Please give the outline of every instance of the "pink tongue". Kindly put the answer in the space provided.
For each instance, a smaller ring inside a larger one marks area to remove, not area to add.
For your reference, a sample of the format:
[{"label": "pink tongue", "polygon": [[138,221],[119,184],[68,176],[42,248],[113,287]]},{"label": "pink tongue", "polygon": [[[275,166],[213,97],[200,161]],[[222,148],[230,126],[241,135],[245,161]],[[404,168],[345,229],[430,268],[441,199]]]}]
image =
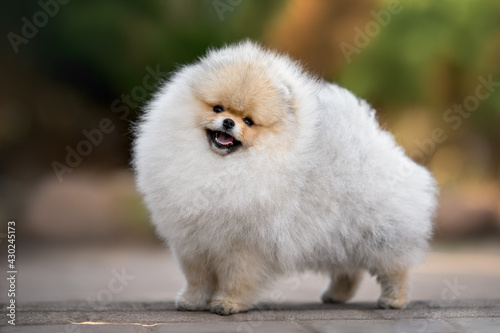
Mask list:
[{"label": "pink tongue", "polygon": [[216,139],[219,144],[226,145],[233,144],[233,137],[223,132],[219,132],[219,134]]}]

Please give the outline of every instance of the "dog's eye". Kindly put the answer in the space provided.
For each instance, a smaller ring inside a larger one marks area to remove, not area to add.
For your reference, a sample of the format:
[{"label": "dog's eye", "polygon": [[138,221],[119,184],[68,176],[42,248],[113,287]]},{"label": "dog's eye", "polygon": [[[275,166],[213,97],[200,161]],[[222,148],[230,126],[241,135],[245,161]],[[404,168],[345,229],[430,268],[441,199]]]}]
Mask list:
[{"label": "dog's eye", "polygon": [[247,126],[252,126],[254,124],[252,120],[250,118],[246,117],[247,118],[243,118],[243,120]]},{"label": "dog's eye", "polygon": [[224,108],[222,106],[218,105],[217,105],[213,107],[213,111],[216,113],[220,113],[224,111]]}]

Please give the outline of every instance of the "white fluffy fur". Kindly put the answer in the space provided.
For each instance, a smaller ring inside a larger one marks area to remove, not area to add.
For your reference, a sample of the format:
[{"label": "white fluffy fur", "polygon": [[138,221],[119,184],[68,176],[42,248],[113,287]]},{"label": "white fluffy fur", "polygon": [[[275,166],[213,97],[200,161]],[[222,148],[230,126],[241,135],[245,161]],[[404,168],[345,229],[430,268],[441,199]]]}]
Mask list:
[{"label": "white fluffy fur", "polygon": [[[432,219],[436,204],[436,184],[429,172],[409,159],[390,133],[382,129],[377,122],[375,112],[367,103],[339,86],[316,79],[305,73],[299,65],[288,58],[263,49],[251,42],[244,42],[210,52],[197,63],[182,68],[163,86],[147,109],[139,125],[134,146],[134,164],[138,187],[144,197],[159,235],[166,240],[184,271],[188,282],[177,300],[179,308],[190,310],[210,309],[218,314],[229,314],[248,309],[256,300],[256,295],[278,276],[296,271],[313,270],[330,274],[335,282],[336,272],[350,275],[362,268],[379,277],[384,291],[378,305],[386,307],[401,307],[390,289],[394,281],[383,284],[384,278],[413,266],[423,259],[432,230]],[[261,138],[265,146],[243,148],[226,156],[219,155],[210,149],[204,131],[197,126],[195,111],[198,106],[192,91],[192,83],[204,79],[204,70],[238,62],[258,64],[284,97],[294,101],[295,115],[287,120],[287,131],[276,137]],[[277,144],[287,143],[285,150]]]}]

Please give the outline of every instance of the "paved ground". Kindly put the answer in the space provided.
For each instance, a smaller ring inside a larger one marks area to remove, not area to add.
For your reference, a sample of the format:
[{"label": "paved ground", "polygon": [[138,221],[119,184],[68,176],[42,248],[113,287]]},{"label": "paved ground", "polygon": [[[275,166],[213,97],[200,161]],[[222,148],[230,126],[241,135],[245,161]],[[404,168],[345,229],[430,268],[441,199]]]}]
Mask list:
[{"label": "paved ground", "polygon": [[[367,276],[352,303],[341,305],[324,305],[319,303],[319,296],[328,279],[310,274],[295,276],[279,281],[264,297],[258,308],[247,313],[223,317],[204,312],[179,312],[174,309],[173,300],[184,279],[168,252],[156,247],[119,247],[105,248],[94,247],[90,248],[31,248],[20,249],[18,254],[17,307],[17,326],[0,327],[1,332],[76,332],[193,332],[387,332],[500,332],[500,252],[498,248],[435,248],[424,264],[413,272],[413,303],[405,310],[377,310],[374,304],[380,290],[374,280]],[[6,293],[2,290],[0,301],[3,310],[7,301]],[[2,315],[0,325],[7,325],[6,317]]]},{"label": "paved ground", "polygon": [[228,317],[223,317],[204,312],[180,312],[175,310],[173,302],[128,302],[112,303],[96,308],[85,302],[47,303],[39,303],[23,306],[18,313],[19,318],[18,325],[23,325],[15,329],[9,328],[3,332],[139,332],[189,332],[193,331],[216,332],[353,332],[361,331],[384,332],[500,332],[500,300],[496,301],[456,301],[448,303],[415,302],[407,309],[398,311],[375,309],[373,303],[358,303],[343,305],[324,305],[317,303],[286,303],[282,304],[262,303],[253,311]]}]

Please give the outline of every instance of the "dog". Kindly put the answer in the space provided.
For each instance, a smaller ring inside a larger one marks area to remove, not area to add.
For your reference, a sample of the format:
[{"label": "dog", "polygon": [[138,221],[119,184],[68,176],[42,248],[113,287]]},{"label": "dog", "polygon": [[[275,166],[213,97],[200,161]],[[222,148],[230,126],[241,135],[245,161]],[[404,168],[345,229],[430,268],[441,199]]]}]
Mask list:
[{"label": "dog", "polygon": [[308,74],[299,63],[247,40],[218,49],[213,49],[195,63],[182,67],[161,87],[147,107],[137,126],[133,150],[133,163],[138,189],[143,195],[158,234],[168,243],[186,278],[186,284],[176,299],[177,310],[209,311],[223,316],[249,310],[258,301],[260,293],[280,277],[295,272],[310,270],[330,275],[331,281],[321,297],[324,303],[344,302],[353,297],[364,270],[375,276],[381,286],[380,307],[399,309],[408,304],[408,269],[424,260],[432,232],[438,190],[434,179],[428,170],[412,161],[389,133],[378,124],[375,110],[347,90]]}]

